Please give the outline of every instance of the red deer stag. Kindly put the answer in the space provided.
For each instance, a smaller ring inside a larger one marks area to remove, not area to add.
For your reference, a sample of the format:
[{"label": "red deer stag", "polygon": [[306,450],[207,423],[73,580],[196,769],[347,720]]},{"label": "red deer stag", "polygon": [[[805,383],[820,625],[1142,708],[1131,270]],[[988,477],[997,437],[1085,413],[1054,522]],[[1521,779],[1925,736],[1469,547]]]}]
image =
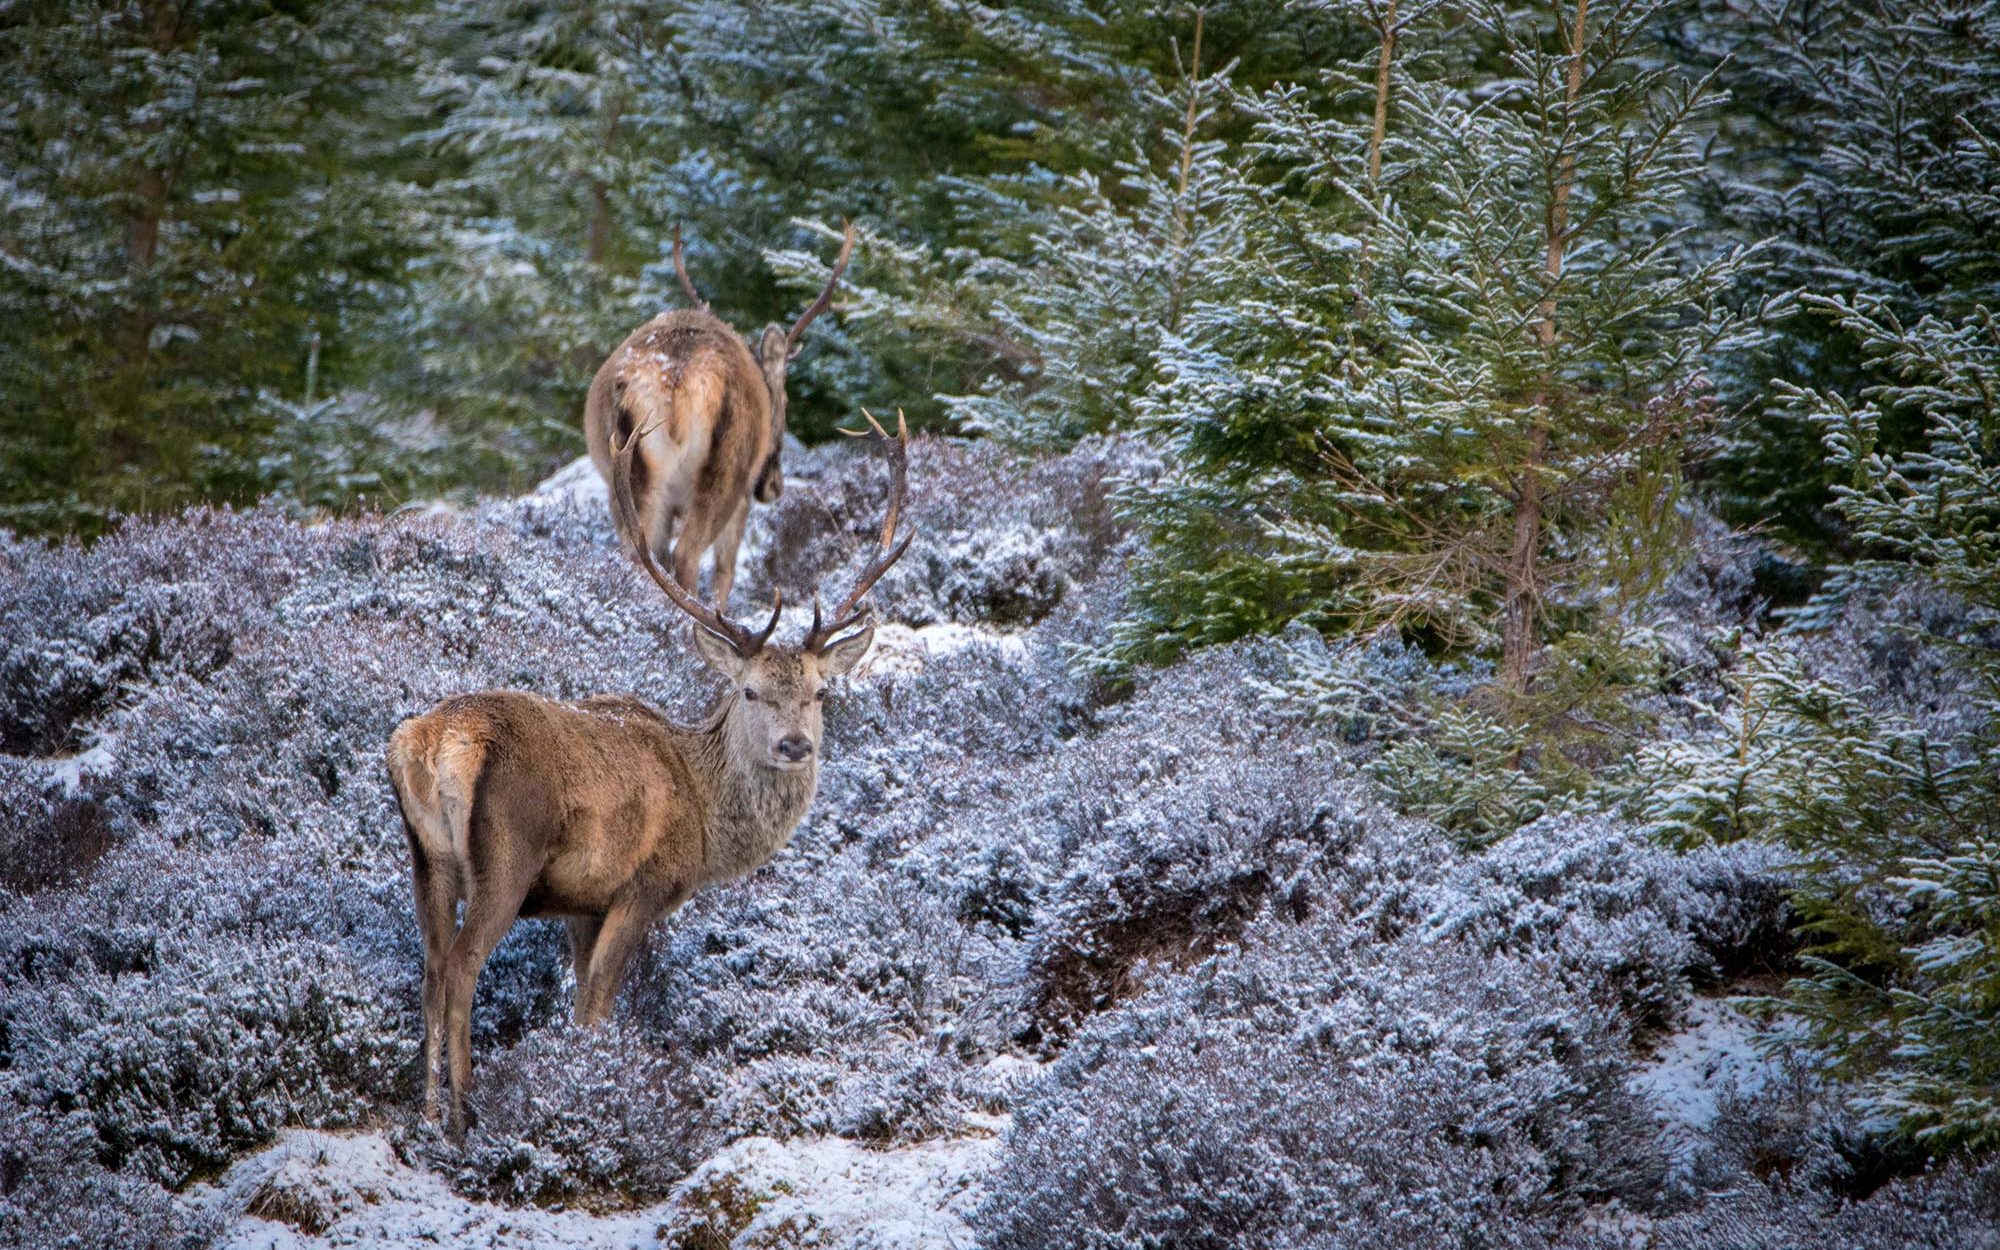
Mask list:
[{"label": "red deer stag", "polygon": [[[693,308],[660,314],[631,334],[598,370],[588,392],[584,427],[590,456],[609,485],[613,475],[613,446],[643,429],[633,467],[634,511],[614,519],[627,543],[645,541],[682,586],[695,592],[702,553],[715,549],[713,599],[719,611],[727,612],[736,558],[752,497],[765,504],[777,500],[783,487],[780,451],[787,420],[786,373],[806,329],[830,304],[855,242],[855,227],[850,223],[825,288],[788,330],[774,323],[763,328],[754,350],[710,310],[687,275],[678,227],[673,238],[673,264]],[[670,552],[669,539],[678,526],[679,540]]]},{"label": "red deer stag", "polygon": [[[680,726],[631,696],[598,696],[568,704],[513,690],[453,696],[397,727],[387,757],[411,853],[416,910],[425,949],[426,1115],[437,1118],[440,1065],[449,1054],[450,1129],[462,1135],[470,1076],[470,1013],[475,985],[486,959],[518,917],[558,916],[566,920],[576,982],[575,1019],[589,1025],[609,1015],[626,963],[648,929],[704,886],[744,876],[784,847],[814,797],[822,729],[821,700],[828,679],[851,670],[873,643],[874,623],[863,597],[909,546],[895,539],[906,488],[907,428],[890,437],[870,415],[871,437],[887,448],[893,472],[879,550],[829,620],[815,606],[812,628],[798,645],[770,643],[782,603],[757,633],[705,604],[657,564],[648,543],[627,542],[632,557],[692,623],[693,650],[730,683],[700,726]],[[621,533],[634,534],[639,509],[633,483],[644,429],[621,438],[612,451],[611,497]]]}]

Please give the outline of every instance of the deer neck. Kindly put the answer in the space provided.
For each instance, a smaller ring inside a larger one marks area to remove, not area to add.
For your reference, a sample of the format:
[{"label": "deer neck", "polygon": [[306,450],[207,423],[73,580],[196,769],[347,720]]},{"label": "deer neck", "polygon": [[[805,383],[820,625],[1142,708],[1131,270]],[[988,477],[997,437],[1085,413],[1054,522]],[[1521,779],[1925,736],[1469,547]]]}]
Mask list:
[{"label": "deer neck", "polygon": [[718,707],[696,741],[704,773],[712,780],[704,849],[706,878],[713,883],[745,876],[770,860],[786,843],[809,807],[817,787],[817,760],[804,770],[784,771],[745,759],[731,749],[733,730],[731,719],[739,699],[733,692]]}]

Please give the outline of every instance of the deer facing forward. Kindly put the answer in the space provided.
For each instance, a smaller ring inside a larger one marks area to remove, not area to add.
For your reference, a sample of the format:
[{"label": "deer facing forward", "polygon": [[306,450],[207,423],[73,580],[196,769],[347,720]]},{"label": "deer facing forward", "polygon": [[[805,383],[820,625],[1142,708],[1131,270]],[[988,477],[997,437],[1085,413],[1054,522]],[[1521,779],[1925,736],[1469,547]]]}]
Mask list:
[{"label": "deer facing forward", "polygon": [[[862,597],[909,546],[894,540],[906,484],[907,428],[892,438],[870,419],[874,437],[891,452],[891,487],[880,551],[827,623],[815,605],[813,628],[798,645],[770,644],[782,603],[757,633],[705,605],[656,564],[646,542],[626,544],[639,565],[692,621],[693,649],[730,684],[699,726],[679,726],[636,698],[604,695],[570,703],[512,690],[453,696],[397,727],[387,757],[411,852],[416,911],[424,947],[425,1114],[438,1117],[440,1068],[449,1062],[450,1130],[463,1134],[470,1085],[470,1012],[474,988],[485,961],[518,917],[562,917],[567,925],[576,982],[575,1019],[591,1025],[608,1017],[627,963],[650,927],[704,886],[737,878],[763,865],[785,845],[815,796],[822,727],[821,702],[827,680],[852,669],[871,647],[874,629]],[[613,508],[623,522],[635,514],[631,464],[643,430],[614,445]]]}]

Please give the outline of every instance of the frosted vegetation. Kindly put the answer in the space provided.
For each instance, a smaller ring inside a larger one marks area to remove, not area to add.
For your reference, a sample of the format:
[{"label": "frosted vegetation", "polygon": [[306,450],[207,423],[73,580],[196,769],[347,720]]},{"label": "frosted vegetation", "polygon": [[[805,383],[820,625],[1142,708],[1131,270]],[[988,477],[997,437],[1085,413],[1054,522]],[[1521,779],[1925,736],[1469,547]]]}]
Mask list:
[{"label": "frosted vegetation", "polygon": [[[0,1117],[0,1243],[83,1247],[323,1240],[1025,1247],[1988,1247],[2000,1225],[2000,6],[1968,0],[1249,0],[931,5],[885,0],[56,4],[0,7]],[[575,1031],[560,929],[523,922],[486,965],[474,1018],[478,1123],[461,1148],[416,1117],[419,947],[382,749],[394,724],[450,693],[504,685],[563,698],[626,690],[692,720],[715,693],[674,614],[612,544],[600,482],[575,459],[583,384],[632,325],[682,301],[666,241],[684,223],[695,280],[731,325],[754,327],[821,288],[843,218],[860,232],[853,265],[791,372],[787,493],[751,519],[737,603],[842,581],[872,548],[884,466],[824,441],[864,403],[912,417],[915,546],[877,587],[877,650],[830,698],[821,793],[788,851],[651,932],[608,1028]]]},{"label": "frosted vegetation", "polygon": [[[1103,512],[1107,484],[1156,472],[1150,453],[1117,439],[1024,465],[991,445],[924,440],[911,456],[917,546],[882,593],[889,620],[941,641],[928,658],[851,678],[832,698],[822,794],[788,852],[746,882],[700,896],[649,938],[610,1028],[583,1034],[568,1024],[564,944],[554,923],[521,923],[488,965],[477,1000],[478,1124],[459,1152],[416,1118],[419,953],[382,745],[395,721],[449,692],[504,684],[560,695],[627,689],[691,717],[709,693],[671,614],[617,552],[596,503],[553,494],[478,509],[301,525],[268,510],[131,524],[87,550],[16,544],[5,551],[5,898],[0,923],[6,1111],[0,1233],[17,1244],[178,1245],[210,1236],[231,1211],[190,1195],[285,1127],[374,1127],[409,1162],[472,1200],[604,1210],[658,1201],[732,1141],[830,1138],[887,1152],[988,1133],[995,1113],[1013,1117],[965,1215],[984,1245],[1624,1245],[1643,1228],[1660,1244],[1964,1244],[1995,1199],[1990,1169],[1934,1169],[1883,1141],[1783,1030],[1732,1057],[1760,1079],[1702,1087],[1657,1053],[1718,996],[1773,983],[1792,951],[1784,855],[1754,840],[1676,852],[1620,816],[1551,810],[1478,854],[1436,822],[1396,814],[1375,775],[1403,732],[1401,702],[1465,679],[1396,646],[1337,652],[1359,691],[1340,733],[1282,691],[1296,650],[1270,641],[1219,647],[1112,688],[1070,662],[1118,613],[1133,536]],[[835,449],[803,456],[746,580],[803,591],[820,562],[864,559],[869,535],[849,531],[881,468]],[[1873,619],[1840,620],[1809,653],[1829,666],[1881,635]],[[258,1211],[311,1233],[316,1208],[288,1208],[265,1188]]]}]

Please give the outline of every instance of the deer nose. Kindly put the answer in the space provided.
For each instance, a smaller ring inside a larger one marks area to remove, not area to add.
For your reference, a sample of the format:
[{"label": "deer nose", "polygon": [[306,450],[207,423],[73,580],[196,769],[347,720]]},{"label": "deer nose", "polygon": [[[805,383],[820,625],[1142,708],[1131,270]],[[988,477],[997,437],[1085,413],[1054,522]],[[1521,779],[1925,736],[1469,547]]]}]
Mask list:
[{"label": "deer nose", "polygon": [[789,762],[796,762],[804,760],[812,754],[813,745],[810,739],[800,734],[790,734],[779,740],[774,749],[777,756]]}]

